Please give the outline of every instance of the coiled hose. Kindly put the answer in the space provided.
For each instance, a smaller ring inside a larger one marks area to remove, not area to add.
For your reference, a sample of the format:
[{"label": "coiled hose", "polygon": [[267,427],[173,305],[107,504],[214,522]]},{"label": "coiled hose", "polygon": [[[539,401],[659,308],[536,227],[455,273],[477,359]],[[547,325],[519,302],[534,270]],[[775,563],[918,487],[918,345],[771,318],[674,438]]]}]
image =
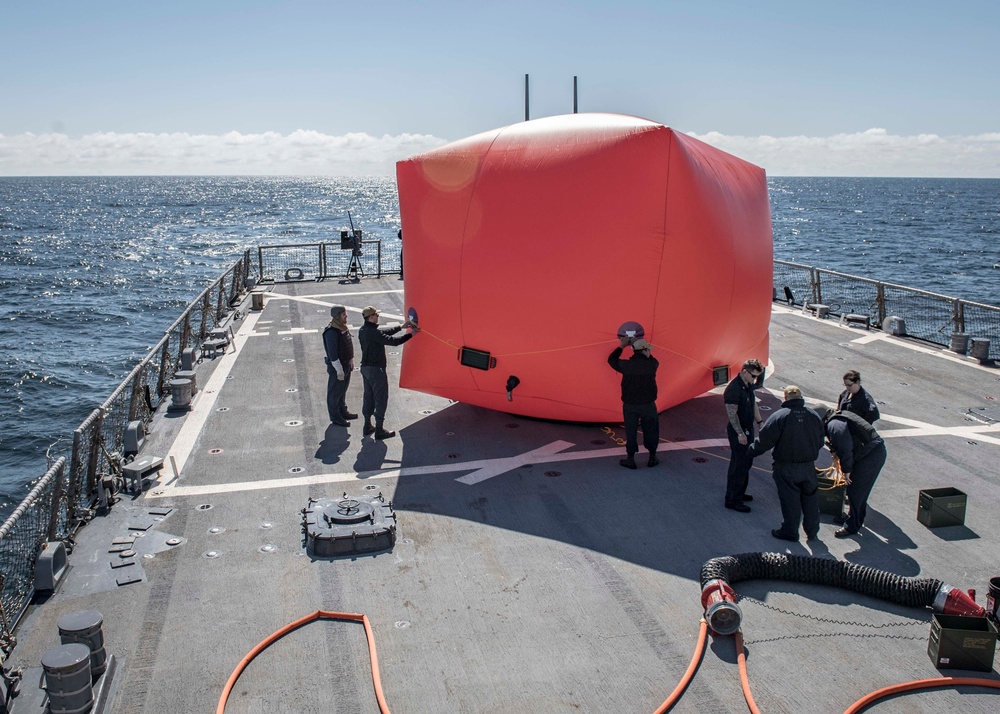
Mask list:
[{"label": "coiled hose", "polygon": [[931,578],[911,578],[844,561],[791,554],[755,552],[715,558],[702,565],[700,580],[702,588],[712,580],[722,579],[731,584],[756,579],[770,579],[826,585],[841,588],[909,607],[930,607],[942,585],[942,581]]},{"label": "coiled hose", "polygon": [[869,567],[832,559],[779,553],[766,553],[754,552],[715,558],[706,562],[701,568],[702,603],[705,608],[705,617],[714,632],[725,635],[732,634],[739,629],[742,617],[731,585],[743,581],[758,579],[769,579],[818,584],[841,588],[909,607],[931,607],[941,593],[949,594],[952,589],[936,579],[906,577]]}]

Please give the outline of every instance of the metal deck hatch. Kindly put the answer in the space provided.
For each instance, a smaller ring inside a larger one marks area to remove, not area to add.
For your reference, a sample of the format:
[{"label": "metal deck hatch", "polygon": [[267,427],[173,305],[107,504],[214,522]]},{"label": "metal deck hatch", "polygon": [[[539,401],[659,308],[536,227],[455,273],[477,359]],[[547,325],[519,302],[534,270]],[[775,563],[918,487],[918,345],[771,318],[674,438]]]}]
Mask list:
[{"label": "metal deck hatch", "polygon": [[353,497],[344,492],[340,498],[325,497],[316,499],[310,498],[307,506],[302,510],[307,552],[320,557],[385,550],[393,546],[396,539],[396,517],[391,502],[387,503],[381,493],[376,496],[363,496]]}]

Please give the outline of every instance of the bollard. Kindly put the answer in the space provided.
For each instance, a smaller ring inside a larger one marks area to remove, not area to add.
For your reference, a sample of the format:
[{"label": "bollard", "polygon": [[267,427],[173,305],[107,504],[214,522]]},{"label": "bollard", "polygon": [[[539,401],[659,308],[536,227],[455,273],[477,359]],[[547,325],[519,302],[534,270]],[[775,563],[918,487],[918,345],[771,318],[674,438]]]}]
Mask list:
[{"label": "bollard", "polygon": [[85,644],[72,643],[58,646],[50,649],[44,653],[41,659],[43,671],[39,686],[45,689],[49,700],[48,711],[52,714],[84,714],[92,709],[94,701],[91,672],[91,651]]},{"label": "bollard", "polygon": [[949,350],[961,355],[965,355],[968,348],[969,336],[965,333],[952,333],[950,340]]},{"label": "bollard", "polygon": [[192,392],[191,387],[191,381],[186,379],[172,379],[169,383],[172,399],[168,411],[189,411],[191,407]]},{"label": "bollard", "polygon": [[103,617],[100,612],[93,610],[83,610],[65,614],[59,618],[57,625],[62,645],[79,643],[87,646],[90,652],[90,665],[92,678],[96,680],[107,669],[107,655],[104,645],[104,638],[102,629]]},{"label": "bollard", "polygon": [[981,363],[986,363],[990,361],[989,352],[990,354],[990,340],[985,338],[971,338],[970,343],[969,356],[977,360]]},{"label": "bollard", "polygon": [[197,385],[196,374],[195,370],[179,370],[181,371],[176,371],[174,375],[175,379],[188,379],[191,383],[191,395],[197,394],[198,389]]}]

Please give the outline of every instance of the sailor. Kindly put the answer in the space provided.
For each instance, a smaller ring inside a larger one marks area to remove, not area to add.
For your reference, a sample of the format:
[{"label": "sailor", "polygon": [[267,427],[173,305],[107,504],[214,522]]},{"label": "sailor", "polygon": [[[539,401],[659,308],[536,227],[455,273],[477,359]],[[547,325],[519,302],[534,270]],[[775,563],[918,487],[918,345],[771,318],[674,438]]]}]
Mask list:
[{"label": "sailor", "polygon": [[748,456],[753,457],[773,449],[772,475],[777,488],[783,519],[781,527],[770,531],[775,538],[798,542],[800,523],[810,541],[818,536],[819,520],[818,486],[815,461],[824,443],[825,433],[822,419],[813,409],[806,407],[799,387],[790,384],[784,388],[784,403],[765,422],[756,439],[748,449]]},{"label": "sailor", "polygon": [[843,377],[843,384],[845,388],[838,398],[838,410],[852,412],[863,418],[870,424],[874,424],[880,417],[880,413],[874,398],[861,386],[861,374],[854,370],[848,370]]},{"label": "sailor", "polygon": [[[365,436],[373,434],[378,440],[394,437],[396,432],[384,430],[384,421],[388,398],[388,380],[386,372],[386,359],[385,346],[397,346],[403,344],[412,338],[419,328],[408,320],[401,326],[378,329],[379,312],[374,306],[367,306],[361,311],[365,321],[358,333],[362,354],[361,369],[364,386],[362,411],[365,421],[363,432]],[[399,338],[390,336],[405,328],[411,328],[410,332]]]},{"label": "sailor", "polygon": [[887,453],[884,441],[873,426],[864,419],[851,411],[837,411],[828,408],[823,415],[830,451],[838,459],[847,485],[846,489],[849,507],[849,514],[834,519],[844,526],[835,532],[835,537],[844,538],[859,533],[866,516],[868,498],[886,460]]},{"label": "sailor", "polygon": [[752,509],[745,503],[753,500],[752,496],[746,493],[753,459],[748,455],[746,448],[753,433],[753,424],[762,425],[762,420],[754,393],[757,386],[757,381],[764,370],[759,360],[751,359],[743,363],[742,370],[730,383],[724,391],[724,403],[728,418],[727,435],[730,447],[730,456],[724,506],[729,509],[748,514]]},{"label": "sailor", "polygon": [[[620,461],[620,466],[636,470],[635,454],[638,450],[637,431],[641,421],[644,447],[649,451],[648,467],[653,467],[659,463],[656,453],[659,441],[659,417],[656,405],[657,391],[656,374],[659,362],[651,355],[651,345],[643,339],[622,337],[620,344],[608,357],[608,364],[622,375],[621,393],[626,441],[626,458]],[[620,360],[623,349],[629,345],[633,348],[633,356],[627,360]]]},{"label": "sailor", "polygon": [[354,346],[350,335],[346,308],[340,305],[336,305],[331,308],[331,321],[323,333],[323,338],[328,375],[327,396],[327,404],[330,421],[335,425],[348,427],[348,420],[356,419],[358,415],[349,411],[346,404],[346,394],[350,384],[351,374],[354,369]]}]

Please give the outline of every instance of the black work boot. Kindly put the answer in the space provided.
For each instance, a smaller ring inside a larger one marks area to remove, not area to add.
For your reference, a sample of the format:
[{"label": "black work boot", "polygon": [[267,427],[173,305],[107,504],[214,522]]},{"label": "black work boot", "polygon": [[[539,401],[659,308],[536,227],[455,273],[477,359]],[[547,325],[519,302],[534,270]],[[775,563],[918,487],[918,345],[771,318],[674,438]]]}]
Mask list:
[{"label": "black work boot", "polygon": [[395,431],[389,431],[385,430],[381,424],[376,426],[375,435],[375,439],[381,440],[391,438],[395,436]]},{"label": "black work boot", "polygon": [[620,465],[627,468],[632,469],[636,469],[637,465],[634,459],[634,454],[627,454],[626,458],[619,461]]},{"label": "black work boot", "polygon": [[372,422],[372,417],[366,417],[364,426],[363,430],[363,434],[367,436],[375,433],[376,429]]},{"label": "black work boot", "polygon": [[653,467],[659,464],[659,460],[656,455],[656,451],[651,451],[649,454],[648,466]]}]

